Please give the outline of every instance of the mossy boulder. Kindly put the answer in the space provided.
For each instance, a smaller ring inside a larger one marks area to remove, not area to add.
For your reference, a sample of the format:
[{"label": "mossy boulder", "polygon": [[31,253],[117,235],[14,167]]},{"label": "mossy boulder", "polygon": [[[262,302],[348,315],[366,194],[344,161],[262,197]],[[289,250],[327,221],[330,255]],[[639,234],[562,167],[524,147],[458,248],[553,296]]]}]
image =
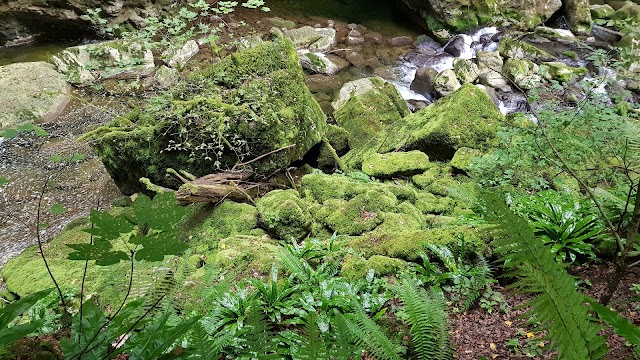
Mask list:
[{"label": "mossy boulder", "polygon": [[431,214],[436,215],[451,214],[456,206],[456,202],[452,198],[445,196],[437,196],[431,193],[427,192],[421,192],[418,197],[415,203],[416,208],[424,214],[427,215]]},{"label": "mossy boulder", "polygon": [[350,280],[353,281],[364,279],[370,270],[374,271],[375,275],[380,276],[394,275],[408,267],[408,265],[405,261],[384,256],[376,255],[372,256],[368,259],[351,255],[347,255],[343,261],[341,271],[341,275]]},{"label": "mossy boulder", "polygon": [[463,147],[457,150],[452,159],[450,164],[453,169],[462,172],[467,172],[469,165],[473,159],[482,155],[482,152],[471,148]]},{"label": "mossy boulder", "polygon": [[29,62],[0,66],[0,114],[0,130],[29,122],[40,121],[51,121],[61,113],[70,100],[70,87],[63,76],[54,69],[52,65],[45,62]]},{"label": "mossy boulder", "polygon": [[539,67],[531,61],[527,59],[513,59],[513,58],[506,61],[503,67],[503,73],[519,87],[526,90],[535,88],[541,85],[542,79],[538,73]]},{"label": "mossy boulder", "polygon": [[345,84],[332,104],[335,110],[334,114],[337,124],[349,132],[349,145],[351,149],[359,149],[365,147],[375,139],[377,134],[382,130],[401,120],[404,116],[410,113],[409,109],[395,87],[391,84],[378,77],[372,77],[356,80]]},{"label": "mossy boulder", "polygon": [[367,179],[355,178],[353,174],[346,175],[336,174],[330,175],[318,173],[304,175],[301,180],[302,189],[301,192],[305,198],[310,198],[322,204],[331,199],[336,199],[349,200],[358,195],[363,194],[371,190],[375,190],[384,193],[391,194],[401,201],[407,200],[411,201],[415,201],[416,197],[416,192],[412,186],[393,183],[389,184],[369,180],[367,174],[359,173]]},{"label": "mossy boulder", "polygon": [[451,69],[447,69],[440,72],[434,79],[433,83],[435,90],[439,96],[445,96],[460,88],[461,85],[458,79],[455,71]]},{"label": "mossy boulder", "polygon": [[615,12],[615,10],[611,5],[607,4],[593,4],[595,5],[590,5],[590,9],[591,15],[593,19],[608,19],[612,17]]},{"label": "mossy boulder", "polygon": [[201,176],[232,167],[235,163],[253,159],[276,150],[283,149],[252,163],[253,170],[259,174],[270,174],[301,158],[315,145],[321,141],[326,129],[326,118],[318,104],[304,84],[303,75],[294,46],[288,39],[282,39],[261,43],[253,48],[232,54],[206,69],[190,74],[188,83],[177,87],[169,94],[151,100],[148,105],[87,134],[83,138],[90,143],[122,192],[128,194],[144,190],[138,179],[146,177],[156,184],[170,186],[164,174],[169,167],[187,171],[197,176]]},{"label": "mossy boulder", "polygon": [[441,168],[438,166],[432,166],[423,173],[421,174],[415,175],[412,177],[412,181],[418,188],[424,189],[428,187],[441,173]]},{"label": "mossy boulder", "polygon": [[500,39],[498,50],[503,57],[514,59],[528,59],[534,61],[551,61],[555,59],[555,57],[547,52],[533,45],[523,41],[517,40],[510,36],[505,36]]},{"label": "mossy boulder", "polygon": [[362,171],[368,175],[379,178],[390,178],[400,176],[411,176],[422,172],[431,167],[428,156],[420,151],[411,151],[407,152],[394,152],[383,154],[373,154],[365,159],[362,166]]},{"label": "mossy boulder", "polygon": [[587,75],[588,71],[585,67],[572,67],[560,62],[544,62],[542,72],[545,78],[549,80],[556,80],[560,82],[568,82],[576,79],[583,76]]},{"label": "mossy boulder", "polygon": [[490,148],[497,144],[495,139],[498,128],[505,124],[505,118],[486,93],[474,85],[464,83],[461,88],[431,105],[405,117],[402,122],[384,134],[381,148],[382,152],[401,147],[411,150],[419,150],[428,155],[430,159],[444,160],[451,159],[458,148],[467,147],[483,150]]},{"label": "mossy boulder", "polygon": [[472,60],[456,58],[454,61],[454,71],[457,77],[461,83],[474,83],[478,79],[479,75],[479,69],[477,65]]},{"label": "mossy boulder", "polygon": [[83,45],[67,48],[51,59],[59,71],[64,74],[71,83],[82,85],[88,85],[98,80],[115,79],[134,79],[152,75],[155,69],[153,52],[143,47],[140,43],[121,40],[114,40],[93,44]]},{"label": "mossy boulder", "polygon": [[349,245],[355,249],[363,252],[365,256],[381,255],[411,261],[415,261],[420,259],[419,253],[423,252],[427,252],[427,244],[446,246],[454,251],[459,250],[459,236],[464,236],[466,249],[473,251],[481,251],[485,245],[486,231],[482,228],[476,228],[468,226],[456,226],[447,228],[437,228],[425,230],[400,232],[385,234],[380,234],[376,232],[357,237],[350,238]]},{"label": "mossy boulder", "polygon": [[292,238],[299,240],[305,237],[310,231],[312,220],[308,209],[308,205],[306,201],[300,198],[296,190],[291,189],[289,190],[274,190],[257,200],[256,205],[262,220],[268,232],[272,234],[275,238],[288,241]]},{"label": "mossy boulder", "polygon": [[205,206],[200,212],[200,216],[204,218],[195,228],[192,232],[191,246],[197,253],[205,253],[215,249],[219,240],[234,235],[241,234],[245,235],[254,234],[258,226],[258,210],[252,205],[227,200],[210,210]]},{"label": "mossy boulder", "polygon": [[616,11],[611,17],[611,19],[616,20],[628,21],[633,23],[640,24],[640,4],[630,1],[626,1],[622,7]]},{"label": "mossy boulder", "polygon": [[[344,155],[348,150],[348,141],[349,133],[344,129],[338,126],[330,124],[327,128],[326,137],[330,144],[335,150],[337,155],[340,156]],[[320,169],[327,170],[333,169],[337,165],[333,156],[328,148],[322,145],[318,157],[318,166]]]},{"label": "mossy boulder", "polygon": [[319,219],[330,229],[340,235],[359,235],[374,229],[383,222],[383,213],[392,211],[398,203],[397,198],[392,194],[374,190],[369,191],[358,195],[348,201],[340,199],[332,199],[324,203],[323,208],[319,213]]},{"label": "mossy boulder", "polygon": [[273,264],[278,264],[278,254],[281,248],[278,243],[267,236],[256,236],[236,235],[221,240],[218,245],[218,250],[213,259],[214,263],[221,268],[225,270],[240,273],[250,274],[254,276],[258,274],[268,274],[271,269]]},{"label": "mossy boulder", "polygon": [[589,6],[591,2],[588,0],[563,0],[564,11],[567,16],[568,24],[570,28],[574,33],[585,34],[590,34],[592,26],[592,20]]}]

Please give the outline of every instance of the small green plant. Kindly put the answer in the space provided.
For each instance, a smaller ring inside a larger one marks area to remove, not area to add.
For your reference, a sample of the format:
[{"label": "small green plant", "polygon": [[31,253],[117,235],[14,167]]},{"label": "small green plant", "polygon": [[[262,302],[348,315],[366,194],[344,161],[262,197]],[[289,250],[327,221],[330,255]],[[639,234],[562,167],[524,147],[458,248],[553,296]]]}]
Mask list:
[{"label": "small green plant", "polygon": [[558,262],[574,263],[579,256],[589,259],[595,259],[592,241],[600,239],[603,235],[605,228],[600,219],[593,210],[593,205],[589,202],[576,200],[571,195],[559,193],[548,189],[533,196],[522,198],[515,206],[516,211],[527,218],[534,231],[550,249]]}]

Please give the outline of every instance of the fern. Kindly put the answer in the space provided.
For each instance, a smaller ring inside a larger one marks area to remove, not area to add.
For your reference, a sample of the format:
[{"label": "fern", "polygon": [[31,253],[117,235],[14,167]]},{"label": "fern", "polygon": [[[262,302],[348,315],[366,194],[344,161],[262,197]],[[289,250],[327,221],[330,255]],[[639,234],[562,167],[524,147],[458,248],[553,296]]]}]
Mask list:
[{"label": "fern", "polygon": [[350,334],[357,344],[361,344],[366,350],[372,354],[379,360],[391,360],[400,359],[399,355],[401,348],[392,342],[379,326],[366,313],[362,307],[354,299],[354,309],[353,313],[346,315],[338,315],[344,322]]},{"label": "fern", "polygon": [[332,318],[330,336],[332,343],[329,349],[330,358],[333,359],[340,360],[359,359],[361,354],[362,348],[357,342],[353,340],[343,315],[342,317],[339,312],[335,312],[338,314]]},{"label": "fern", "polygon": [[404,303],[406,312],[408,317],[408,321],[411,326],[410,332],[412,336],[413,348],[417,359],[426,360],[444,360],[453,358],[453,350],[449,342],[446,320],[446,305],[443,298],[436,293],[428,294],[422,289],[417,287],[410,281],[405,279],[401,286],[397,287],[398,298]]},{"label": "fern", "polygon": [[616,334],[620,335],[628,342],[636,347],[635,351],[638,356],[640,352],[637,347],[640,346],[640,327],[636,326],[616,312],[598,303],[592,299],[588,299],[588,302],[593,310],[597,313],[599,317],[612,327]]},{"label": "fern", "polygon": [[328,345],[320,330],[318,322],[318,315],[314,312],[310,312],[307,316],[305,324],[305,330],[300,342],[292,354],[294,359],[307,360],[311,360],[315,359],[322,360],[329,359]]},{"label": "fern", "polygon": [[252,302],[249,307],[244,327],[239,332],[239,336],[242,342],[242,347],[238,352],[238,359],[282,359],[282,355],[278,351],[278,343],[276,334],[272,330],[269,323],[265,319],[262,309],[258,306],[257,302]]},{"label": "fern", "polygon": [[201,322],[197,322],[194,326],[188,337],[188,342],[189,344],[187,352],[190,359],[212,360],[216,360],[220,359],[224,348],[232,344],[234,339],[234,332],[224,332],[216,333],[215,336],[211,336],[205,329]]},{"label": "fern", "polygon": [[505,265],[512,275],[520,279],[513,286],[521,292],[535,295],[527,304],[530,308],[528,314],[535,317],[546,328],[553,347],[558,351],[559,358],[570,360],[600,359],[607,351],[604,337],[596,336],[602,327],[591,321],[584,303],[585,297],[577,290],[574,278],[567,273],[562,265],[555,261],[555,257],[543,244],[542,240],[535,237],[533,231],[525,220],[514,213],[495,195],[486,195],[485,200],[488,208],[487,217],[498,226],[500,237],[492,243],[505,259]]}]

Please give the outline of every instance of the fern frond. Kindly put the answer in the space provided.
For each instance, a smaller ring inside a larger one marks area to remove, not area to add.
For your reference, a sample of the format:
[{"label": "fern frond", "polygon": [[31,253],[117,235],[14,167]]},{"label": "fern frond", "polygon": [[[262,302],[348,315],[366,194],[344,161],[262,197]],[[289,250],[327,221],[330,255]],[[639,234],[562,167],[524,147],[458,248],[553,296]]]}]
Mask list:
[{"label": "fern frond", "polygon": [[497,225],[501,235],[493,244],[506,260],[505,265],[520,280],[512,286],[522,292],[536,295],[528,304],[530,308],[528,314],[534,316],[548,330],[552,345],[558,352],[559,358],[570,360],[600,359],[607,351],[604,337],[596,335],[602,328],[592,321],[584,304],[585,298],[576,287],[574,278],[567,273],[562,265],[555,261],[555,257],[543,244],[542,240],[536,237],[526,221],[507,208],[503,201],[494,195],[485,195],[488,212],[486,217]]},{"label": "fern frond", "polygon": [[342,360],[342,359],[347,360],[360,358],[362,348],[358,342],[354,340],[352,335],[350,333],[344,318],[337,313],[338,315],[332,318],[331,323],[330,336],[332,340],[332,343],[329,349],[330,357],[331,359]]},{"label": "fern frond", "polygon": [[408,317],[408,321],[411,326],[410,332],[412,336],[413,348],[417,359],[424,360],[447,360],[453,358],[453,349],[449,341],[449,335],[447,330],[446,305],[443,298],[435,293],[429,294],[410,281],[405,279],[401,286],[397,287],[398,298],[404,303]]},{"label": "fern frond", "polygon": [[319,329],[317,315],[315,312],[310,312],[307,316],[305,324],[305,330],[300,342],[293,354],[294,359],[307,360],[311,360],[315,359],[322,360],[330,360],[327,343],[325,341],[323,335]]},{"label": "fern frond", "polygon": [[278,345],[277,336],[272,330],[270,325],[266,320],[261,308],[254,302],[249,307],[244,326],[239,332],[240,338],[242,341],[242,349],[238,351],[238,359],[281,359],[282,357],[278,352]]},{"label": "fern frond", "polygon": [[354,312],[345,316],[339,315],[343,320],[348,330],[357,341],[362,344],[364,348],[375,356],[379,360],[393,360],[400,359],[400,347],[394,344],[391,340],[377,324],[365,312],[361,305],[354,301]]}]

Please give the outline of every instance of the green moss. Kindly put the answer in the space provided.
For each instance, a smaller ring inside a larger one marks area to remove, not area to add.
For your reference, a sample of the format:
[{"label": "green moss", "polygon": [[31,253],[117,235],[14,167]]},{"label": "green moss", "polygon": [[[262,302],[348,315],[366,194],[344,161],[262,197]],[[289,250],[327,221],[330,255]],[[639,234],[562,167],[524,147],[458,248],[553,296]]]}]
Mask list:
[{"label": "green moss", "polygon": [[422,172],[431,167],[428,156],[420,151],[411,151],[407,152],[395,152],[383,154],[374,154],[366,158],[363,163],[362,170],[365,174],[380,178],[384,178],[400,176],[410,176]]},{"label": "green moss", "polygon": [[430,192],[436,195],[447,196],[450,194],[450,188],[459,186],[459,182],[450,175],[446,174],[442,175],[433,181],[426,189]]},{"label": "green moss", "polygon": [[567,57],[576,60],[578,58],[578,54],[574,51],[564,51],[562,54]]},{"label": "green moss", "polygon": [[301,180],[302,189],[301,192],[306,198],[312,198],[318,202],[323,203],[330,199],[340,199],[349,200],[356,196],[367,192],[370,190],[376,190],[396,197],[401,200],[411,200],[415,199],[415,192],[410,186],[393,184],[388,184],[372,181],[365,181],[356,179],[352,177],[338,174],[330,175],[319,173],[305,175]]},{"label": "green moss", "polygon": [[268,193],[263,197],[257,200],[256,204],[262,220],[265,225],[267,230],[276,238],[288,241],[292,238],[299,240],[303,238],[309,233],[312,221],[308,209],[308,205],[306,201],[300,198],[297,190],[276,190]]},{"label": "green moss", "polygon": [[528,59],[538,61],[549,61],[554,59],[554,56],[543,50],[523,41],[517,40],[509,36],[503,36],[499,43],[498,50],[503,57],[515,59]]},{"label": "green moss", "polygon": [[612,17],[615,12],[615,11],[611,5],[605,4],[601,5],[597,5],[593,4],[595,5],[590,5],[590,9],[591,15],[593,19],[608,19]]},{"label": "green moss", "polygon": [[334,117],[339,125],[348,131],[349,135],[349,145],[351,149],[361,149],[369,146],[371,143],[376,141],[376,137],[380,131],[401,120],[405,115],[409,114],[409,110],[406,104],[396,89],[392,84],[386,82],[379,78],[374,77],[366,79],[370,82],[371,89],[361,94],[351,96],[345,103],[338,107],[334,113]]},{"label": "green moss", "polygon": [[397,204],[397,200],[393,194],[387,193],[386,194],[379,191],[372,190],[356,196],[352,199],[345,203],[341,200],[327,201],[324,206],[326,216],[321,220],[330,229],[340,235],[358,235],[376,228],[383,220],[383,212],[391,212]]},{"label": "green moss", "polygon": [[326,129],[326,118],[320,107],[304,84],[304,76],[293,44],[289,40],[279,39],[228,56],[207,69],[190,74],[188,83],[177,86],[170,93],[150,100],[146,106],[83,136],[94,148],[123,193],[128,194],[143,190],[143,186],[137,180],[146,176],[156,185],[171,186],[164,174],[169,167],[187,171],[197,176],[209,174],[219,168],[230,168],[239,161],[256,158],[272,151],[295,145],[254,162],[252,166],[257,173],[269,174],[301,158],[322,139]]},{"label": "green moss", "polygon": [[543,65],[542,71],[547,79],[552,79],[556,80],[560,82],[568,82],[578,77],[582,76],[587,75],[588,71],[586,68],[582,67],[577,68],[571,67],[560,62],[544,62]]},{"label": "green moss", "polygon": [[412,182],[417,186],[422,189],[427,188],[441,173],[441,168],[438,166],[433,166],[421,174],[415,175],[412,178]]},{"label": "green moss", "polygon": [[424,215],[417,209],[417,214],[408,215],[404,213],[394,213],[388,212],[382,213],[383,222],[375,230],[376,232],[383,233],[391,233],[424,229],[425,221]]},{"label": "green moss", "polygon": [[436,196],[430,193],[426,192],[421,192],[415,204],[416,208],[420,210],[423,214],[448,214],[452,212],[455,206],[456,202],[452,198],[448,197],[444,197]]},{"label": "green moss", "polygon": [[459,226],[450,228],[441,228],[385,234],[381,234],[377,232],[367,234],[363,236],[351,238],[350,245],[355,249],[361,251],[367,256],[380,255],[412,261],[418,260],[420,252],[426,252],[426,245],[430,244],[447,246],[454,251],[458,251],[458,235],[463,233],[465,238],[467,249],[472,250],[482,250],[484,246],[485,231],[468,226]]},{"label": "green moss", "polygon": [[462,147],[457,150],[452,159],[450,164],[454,169],[462,172],[466,172],[472,159],[473,159],[482,155],[482,152],[477,150],[465,147]]},{"label": "green moss", "polygon": [[215,255],[214,260],[215,264],[225,270],[241,274],[250,274],[254,276],[257,273],[264,274],[268,274],[274,263],[278,265],[278,253],[281,248],[276,241],[272,240],[267,236],[254,236],[237,235],[221,240],[218,245],[218,251]]},{"label": "green moss", "polygon": [[407,268],[408,264],[404,261],[397,259],[377,255],[371,256],[368,260],[363,258],[351,255],[349,255],[344,259],[341,271],[341,275],[350,280],[355,281],[365,278],[370,269],[373,269],[376,275],[381,276],[394,275],[402,270]]},{"label": "green moss", "polygon": [[248,204],[238,203],[227,200],[216,206],[206,218],[192,231],[193,237],[191,241],[192,246],[199,252],[206,252],[216,249],[218,241],[223,238],[238,234],[249,235],[258,227],[258,211],[255,207]]},{"label": "green moss", "polygon": [[469,147],[481,150],[487,149],[496,145],[496,134],[499,127],[505,123],[504,117],[486,93],[474,85],[464,83],[461,88],[427,107],[405,117],[404,121],[388,131],[384,136],[381,147],[382,152],[402,147],[419,150],[425,153],[432,159],[451,159],[458,148],[463,147]]},{"label": "green moss", "polygon": [[[335,125],[328,125],[326,133],[326,137],[330,144],[334,149],[339,157],[348,151],[348,143],[349,133],[344,129]],[[318,158],[318,166],[323,169],[332,168],[336,166],[334,158],[328,149],[322,146]]]}]

